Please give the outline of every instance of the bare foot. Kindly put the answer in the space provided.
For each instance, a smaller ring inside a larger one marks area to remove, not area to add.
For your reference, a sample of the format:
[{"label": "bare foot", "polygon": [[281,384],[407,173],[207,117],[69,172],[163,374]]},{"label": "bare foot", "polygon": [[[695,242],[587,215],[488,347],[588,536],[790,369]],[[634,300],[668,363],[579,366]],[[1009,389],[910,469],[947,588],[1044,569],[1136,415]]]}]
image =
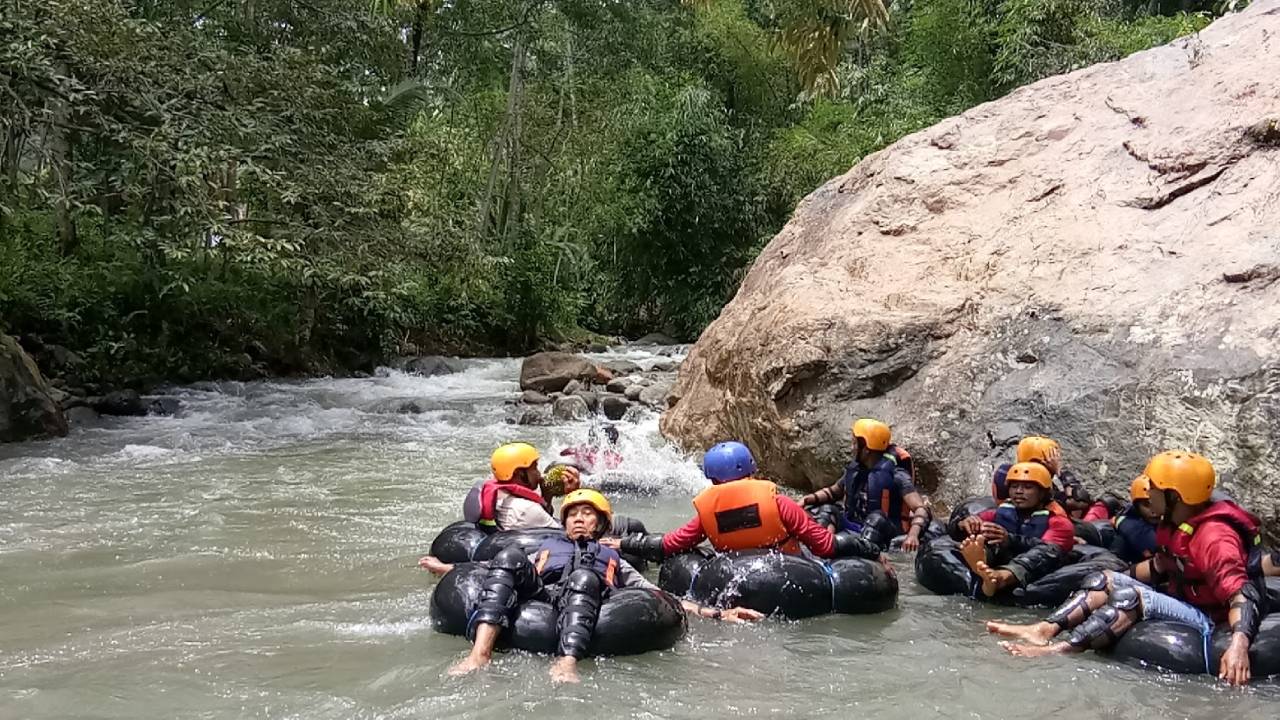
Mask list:
[{"label": "bare foot", "polygon": [[419,567],[432,573],[438,575],[442,575],[446,574],[452,570],[454,566],[451,564],[443,562],[434,556],[429,555],[421,558],[418,563]]},{"label": "bare foot", "polygon": [[979,577],[983,577],[983,574],[978,565],[985,565],[986,559],[986,539],[980,535],[967,537],[960,545],[960,552],[968,567]]},{"label": "bare foot", "polygon": [[988,621],[985,626],[988,632],[1006,637],[1015,638],[1029,644],[1036,645],[1045,645],[1058,633],[1058,627],[1052,623],[1040,622],[1029,624],[1016,624],[993,621]]},{"label": "bare foot", "polygon": [[487,656],[472,654],[469,655],[448,669],[448,675],[455,677],[462,676],[483,668],[490,664],[491,658]]},{"label": "bare foot", "polygon": [[553,682],[558,684],[567,683],[580,683],[580,677],[576,669],[577,661],[575,658],[568,656],[563,656],[556,659],[553,663],[550,670],[550,675]]},{"label": "bare foot", "polygon": [[978,573],[982,580],[982,591],[988,597],[992,597],[1007,587],[1015,578],[1009,570],[999,570],[993,569],[984,561],[978,561],[977,566]]},{"label": "bare foot", "polygon": [[1057,643],[1053,645],[1030,645],[1015,643],[1006,641],[999,644],[1012,655],[1020,657],[1032,658],[1058,654],[1064,654],[1070,650],[1070,645],[1067,643]]}]

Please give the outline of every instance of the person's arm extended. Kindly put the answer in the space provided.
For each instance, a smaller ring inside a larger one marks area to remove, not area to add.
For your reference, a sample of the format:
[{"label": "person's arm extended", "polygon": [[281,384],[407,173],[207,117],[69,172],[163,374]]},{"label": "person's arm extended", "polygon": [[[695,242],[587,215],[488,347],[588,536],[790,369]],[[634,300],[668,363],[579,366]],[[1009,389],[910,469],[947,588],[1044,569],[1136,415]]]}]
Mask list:
[{"label": "person's arm extended", "polygon": [[835,502],[843,498],[845,493],[843,484],[839,481],[833,484],[802,497],[800,504],[807,507],[809,506],[826,504]]},{"label": "person's arm extended", "polygon": [[915,490],[914,486],[910,486],[912,491],[903,494],[903,503],[910,513],[910,526],[902,545],[902,550],[906,552],[916,552],[919,548],[919,539],[925,528],[931,520],[931,512],[920,493]]},{"label": "person's arm extended", "polygon": [[1222,521],[1201,525],[1192,540],[1190,551],[1198,566],[1213,569],[1207,583],[1219,598],[1229,598],[1230,608],[1228,614],[1232,636],[1220,663],[1219,678],[1233,685],[1243,685],[1251,679],[1251,668],[1248,652],[1260,624],[1263,599],[1256,585],[1249,580],[1246,568],[1246,549],[1240,535],[1230,526]]},{"label": "person's arm extended", "polygon": [[685,612],[699,617],[724,621],[730,623],[740,623],[757,621],[764,618],[764,614],[752,609],[737,607],[722,609],[711,606],[707,606],[685,599],[681,599],[681,604]]},{"label": "person's arm extended", "polygon": [[819,557],[830,558],[835,556],[835,542],[831,531],[815,522],[796,501],[784,495],[779,495],[775,497],[780,519],[789,534],[797,539]]},{"label": "person's arm extended", "polygon": [[696,517],[676,530],[665,534],[651,533],[634,533],[617,540],[603,539],[602,543],[621,552],[653,561],[659,562],[669,556],[694,549],[706,537],[701,525],[700,518]]}]

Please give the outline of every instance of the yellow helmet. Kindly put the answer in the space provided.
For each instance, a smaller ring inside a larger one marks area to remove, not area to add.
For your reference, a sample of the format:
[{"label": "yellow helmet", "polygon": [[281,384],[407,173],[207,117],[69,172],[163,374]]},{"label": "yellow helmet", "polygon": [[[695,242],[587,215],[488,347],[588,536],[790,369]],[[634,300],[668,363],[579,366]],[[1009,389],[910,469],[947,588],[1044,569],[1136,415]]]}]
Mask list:
[{"label": "yellow helmet", "polygon": [[1029,436],[1023,438],[1018,444],[1016,454],[1017,463],[1030,462],[1034,461],[1047,464],[1055,461],[1049,456],[1061,452],[1058,443],[1050,438],[1041,436]]},{"label": "yellow helmet", "polygon": [[1052,489],[1052,478],[1047,468],[1042,464],[1035,462],[1020,462],[1010,467],[1006,477],[1006,482],[1030,482],[1046,489]]},{"label": "yellow helmet", "polygon": [[501,482],[508,482],[512,480],[516,471],[536,464],[540,458],[538,451],[532,446],[526,443],[510,443],[501,446],[495,450],[491,456],[491,465],[495,479]]},{"label": "yellow helmet", "polygon": [[891,443],[891,431],[888,425],[878,420],[863,417],[852,424],[852,434],[855,442],[859,440],[870,450],[877,451],[886,451]]},{"label": "yellow helmet", "polygon": [[1150,480],[1145,474],[1141,474],[1134,479],[1130,485],[1130,495],[1131,501],[1145,500],[1149,500],[1150,496]]},{"label": "yellow helmet", "polygon": [[1150,480],[1151,487],[1161,490],[1171,490],[1177,492],[1185,504],[1196,505],[1209,501],[1216,482],[1216,473],[1210,461],[1201,455],[1185,451],[1165,451],[1151,458],[1144,473]]},{"label": "yellow helmet", "polygon": [[600,526],[597,530],[596,535],[601,536],[610,529],[612,521],[612,512],[611,505],[606,497],[596,490],[583,488],[574,491],[565,496],[560,509],[560,517],[563,524],[570,508],[577,505],[587,504],[594,508],[602,518]]}]

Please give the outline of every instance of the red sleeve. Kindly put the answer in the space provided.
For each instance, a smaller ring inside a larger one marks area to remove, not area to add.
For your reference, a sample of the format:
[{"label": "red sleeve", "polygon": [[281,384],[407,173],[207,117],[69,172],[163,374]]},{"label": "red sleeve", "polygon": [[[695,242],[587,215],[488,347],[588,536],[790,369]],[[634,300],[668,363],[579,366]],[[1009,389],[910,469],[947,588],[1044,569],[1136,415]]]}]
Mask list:
[{"label": "red sleeve", "polygon": [[1074,546],[1074,524],[1066,517],[1057,514],[1050,516],[1049,525],[1041,539],[1046,543],[1057,545],[1066,553],[1071,552]]},{"label": "red sleeve", "polygon": [[1192,561],[1206,572],[1206,583],[1211,589],[1214,595],[1224,606],[1248,581],[1246,566],[1246,549],[1237,531],[1225,522],[1207,522],[1196,529],[1189,548]]},{"label": "red sleeve", "polygon": [[699,517],[695,516],[693,519],[675,531],[664,534],[663,539],[663,551],[666,556],[688,551],[694,548],[706,538]]},{"label": "red sleeve", "polygon": [[984,522],[994,522],[997,511],[996,509],[990,509],[979,512],[977,516]]},{"label": "red sleeve", "polygon": [[1111,516],[1110,509],[1103,503],[1099,501],[1094,503],[1087,511],[1083,518],[1083,522],[1090,522],[1100,520],[1108,520]]},{"label": "red sleeve", "polygon": [[823,558],[830,558],[834,556],[835,551],[833,534],[826,528],[816,523],[797,502],[787,496],[779,495],[776,498],[780,519],[790,534],[798,539],[816,555]]}]

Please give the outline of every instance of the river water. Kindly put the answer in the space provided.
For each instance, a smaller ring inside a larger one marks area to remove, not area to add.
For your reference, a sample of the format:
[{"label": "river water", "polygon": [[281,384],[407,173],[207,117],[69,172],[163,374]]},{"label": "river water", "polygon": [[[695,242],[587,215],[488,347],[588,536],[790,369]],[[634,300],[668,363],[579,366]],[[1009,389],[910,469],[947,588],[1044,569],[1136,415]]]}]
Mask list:
[{"label": "river water", "polygon": [[[463,639],[433,633],[426,613],[433,580],[414,566],[438,530],[457,518],[463,493],[486,472],[488,452],[501,442],[523,438],[551,451],[585,440],[588,422],[548,429],[507,425],[505,402],[517,396],[518,360],[482,360],[455,375],[425,379],[387,371],[374,378],[208,385],[175,390],[184,410],[175,418],[109,419],[56,441],[0,446],[0,718],[423,718],[722,717],[726,716],[924,718],[1259,718],[1277,715],[1280,693],[1273,685],[1230,691],[1208,679],[1167,676],[1089,656],[1028,662],[1006,657],[979,625],[1002,611],[955,598],[933,597],[915,584],[907,557],[896,558],[903,584],[898,610],[875,617],[842,616],[734,627],[691,618],[689,637],[670,652],[585,662],[581,686],[556,688],[547,683],[548,658],[516,653],[501,655],[490,671],[465,679],[446,679],[444,670],[467,651]],[[625,462],[618,472],[644,483],[655,495],[613,497],[616,508],[663,530],[689,518],[689,497],[703,484],[696,467],[660,440],[655,415],[622,424]],[[377,412],[381,404],[398,398],[416,398],[429,409],[420,415]],[[638,350],[611,356],[651,363],[658,357]]]}]

